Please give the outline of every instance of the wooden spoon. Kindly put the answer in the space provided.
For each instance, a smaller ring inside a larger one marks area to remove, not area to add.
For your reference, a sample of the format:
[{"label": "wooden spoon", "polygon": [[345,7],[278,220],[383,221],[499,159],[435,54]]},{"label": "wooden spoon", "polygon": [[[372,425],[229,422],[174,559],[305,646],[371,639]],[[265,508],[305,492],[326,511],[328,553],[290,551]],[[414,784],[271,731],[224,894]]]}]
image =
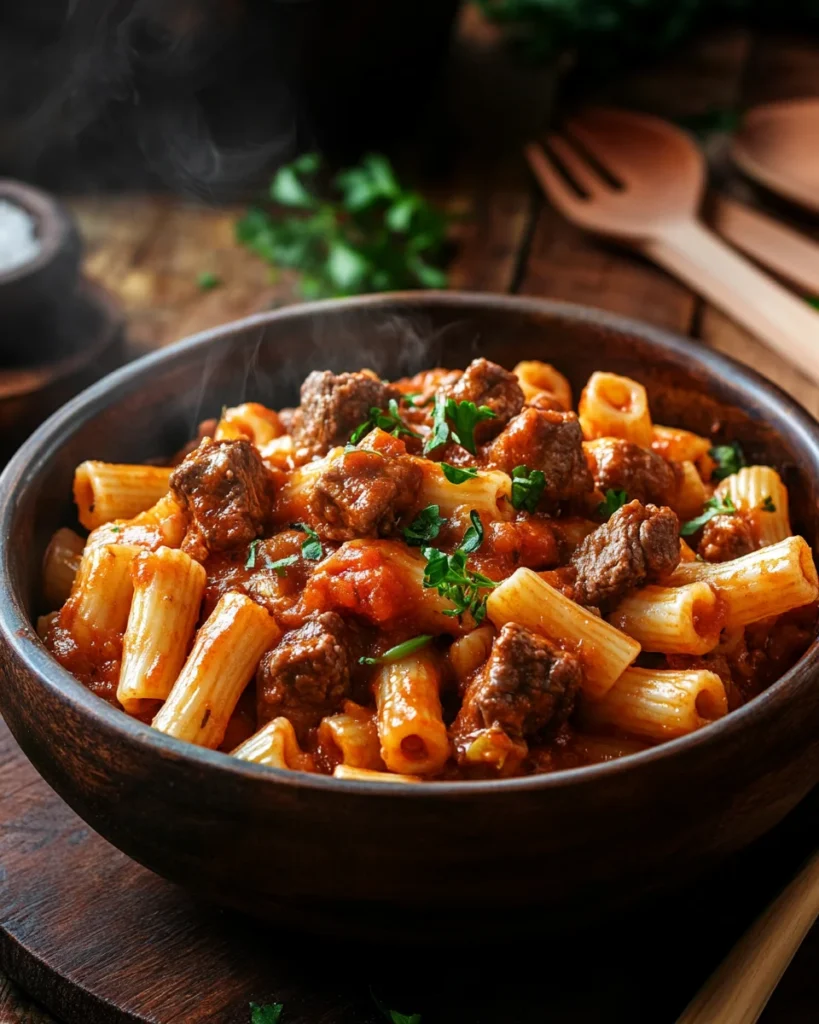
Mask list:
[{"label": "wooden spoon", "polygon": [[678,1019],[677,1024],[755,1024],[790,962],[819,915],[819,854],[817,852],[799,874],[742,937]]},{"label": "wooden spoon", "polygon": [[732,157],[745,173],[773,191],[815,212],[819,212],[819,98],[778,102],[757,107],[747,113],[732,146]]},{"label": "wooden spoon", "polygon": [[613,109],[591,108],[567,124],[567,136],[554,134],[548,138],[549,153],[531,143],[525,151],[533,170],[555,206],[579,226],[635,246],[723,310],[785,358],[819,382],[819,317],[804,300],[797,298],[714,235],[696,217],[705,187],[705,165],[701,152],[684,132],[658,118]]}]

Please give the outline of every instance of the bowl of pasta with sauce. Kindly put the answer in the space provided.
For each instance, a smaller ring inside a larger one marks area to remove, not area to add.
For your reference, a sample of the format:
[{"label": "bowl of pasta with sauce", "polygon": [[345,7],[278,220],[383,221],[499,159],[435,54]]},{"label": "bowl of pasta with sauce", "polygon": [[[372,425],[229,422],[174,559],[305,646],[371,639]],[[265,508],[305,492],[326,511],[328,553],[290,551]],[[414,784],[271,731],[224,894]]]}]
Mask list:
[{"label": "bowl of pasta with sauce", "polygon": [[594,310],[533,299],[445,293],[369,297],[277,310],[201,334],[119,370],[72,401],[38,430],[9,464],[0,482],[0,638],[4,675],[0,708],[18,742],[47,781],[95,830],[149,869],[223,904],[311,931],[399,937],[445,934],[454,914],[474,913],[497,935],[517,935],[546,910],[555,924],[587,920],[705,870],[771,828],[819,781],[819,702],[816,568],[819,426],[803,409],[751,370],[662,330]]}]

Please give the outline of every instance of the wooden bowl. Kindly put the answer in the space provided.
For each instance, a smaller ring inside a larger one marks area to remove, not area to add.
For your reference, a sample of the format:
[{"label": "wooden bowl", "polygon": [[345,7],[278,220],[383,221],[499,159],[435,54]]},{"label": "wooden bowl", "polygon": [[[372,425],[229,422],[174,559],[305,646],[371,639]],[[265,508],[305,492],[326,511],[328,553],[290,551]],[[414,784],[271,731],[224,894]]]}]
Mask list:
[{"label": "wooden bowl", "polygon": [[32,629],[42,553],[51,531],[73,520],[70,496],[73,467],[85,458],[134,461],[172,453],[224,404],[253,398],[277,406],[294,404],[301,379],[313,368],[350,369],[368,366],[389,377],[436,365],[463,366],[478,352],[510,366],[522,358],[546,358],[568,374],[577,392],[595,368],[629,374],[648,386],[655,420],[741,441],[750,455],[779,465],[791,490],[795,527],[815,544],[819,514],[819,428],[803,409],[758,375],[692,342],[637,322],[575,306],[531,299],[447,293],[416,294],[320,303],[263,314],[204,333],[119,370],[77,397],[38,430],[15,457],[0,480],[0,651],[4,673],[0,708],[21,746],[51,786],[97,831],[142,864],[208,898],[301,929],[395,939],[451,936],[495,943],[532,931],[580,923],[696,874],[774,826],[819,780],[819,648],[816,644],[790,672],[747,706],[693,735],[619,761],[525,779],[416,786],[357,783],[257,767],[158,734],[94,697],[51,658]]}]

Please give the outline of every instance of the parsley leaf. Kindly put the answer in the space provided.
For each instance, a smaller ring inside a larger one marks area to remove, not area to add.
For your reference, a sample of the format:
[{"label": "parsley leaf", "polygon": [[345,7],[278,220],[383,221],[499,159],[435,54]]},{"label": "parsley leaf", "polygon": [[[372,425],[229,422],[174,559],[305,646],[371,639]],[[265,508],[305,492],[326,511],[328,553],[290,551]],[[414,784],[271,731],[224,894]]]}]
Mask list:
[{"label": "parsley leaf", "polygon": [[376,407],[371,407],[369,411],[369,418],[357,427],[350,438],[349,444],[354,446],[373,429],[377,427],[398,437],[404,435],[420,438],[419,434],[407,427],[400,418],[398,406],[396,399],[390,399],[388,405],[388,413]]},{"label": "parsley leaf", "polygon": [[445,478],[450,482],[456,485],[462,484],[465,480],[477,477],[478,473],[477,469],[473,467],[456,467],[445,462],[441,462],[440,465]]},{"label": "parsley leaf", "polygon": [[447,396],[441,392],[436,392],[434,401],[433,418],[433,430],[424,443],[423,451],[424,455],[446,443],[449,438],[449,426],[446,418]]},{"label": "parsley leaf", "polygon": [[715,496],[708,500],[705,504],[705,511],[698,517],[683,524],[680,530],[680,536],[689,536],[695,533],[717,515],[725,514],[729,515],[737,513],[737,509],[730,497],[726,496],[724,500]]},{"label": "parsley leaf", "polygon": [[284,210],[261,205],[250,208],[236,225],[236,239],[273,266],[292,269],[301,273],[301,291],[305,299],[417,288],[441,288],[447,286],[447,276],[439,267],[445,261],[448,229],[452,218],[432,205],[418,192],[404,188],[397,179],[387,158],[376,154],[365,156],[359,164],[338,173],[327,187],[320,187],[321,162],[317,154],[306,154],[278,171],[270,184],[270,198]]},{"label": "parsley leaf", "polygon": [[209,271],[203,271],[197,277],[197,286],[202,291],[209,291],[218,287],[222,283],[220,278],[216,273]]},{"label": "parsley leaf", "polygon": [[370,988],[370,994],[373,1001],[386,1020],[392,1024],[422,1024],[422,1016],[418,1013],[407,1015],[395,1010],[388,1009],[386,1005]]},{"label": "parsley leaf", "polygon": [[761,511],[772,512],[770,513],[776,512],[776,507],[771,496],[767,494],[764,498],[760,506]]},{"label": "parsley leaf", "polygon": [[544,473],[539,470],[529,470],[527,466],[521,465],[512,470],[512,485],[511,496],[512,504],[515,509],[528,511],[534,513],[545,489],[546,481]]},{"label": "parsley leaf", "polygon": [[252,569],[255,568],[258,549],[261,540],[256,539],[250,543],[247,559],[244,567]]},{"label": "parsley leaf", "polygon": [[605,500],[598,505],[597,513],[607,520],[617,511],[629,502],[629,498],[627,494],[624,490],[614,489],[607,489],[605,493]]},{"label": "parsley leaf", "polygon": [[489,407],[484,405],[477,407],[475,403],[467,400],[459,401],[449,398],[446,403],[446,414],[455,426],[452,435],[454,440],[472,454],[476,454],[474,431],[477,424],[484,420],[496,418],[494,411]]},{"label": "parsley leaf", "polygon": [[384,654],[377,657],[363,657],[359,658],[359,664],[368,665],[385,664],[397,661],[410,654],[426,646],[432,639],[432,635],[420,635],[388,649]]},{"label": "parsley leaf", "polygon": [[443,610],[444,615],[460,617],[466,613],[471,614],[477,625],[485,618],[487,596],[481,591],[497,587],[497,582],[467,568],[467,556],[476,550],[483,541],[484,534],[478,513],[473,510],[470,514],[472,525],[467,529],[460,547],[451,556],[436,548],[425,547],[422,552],[427,561],[423,581],[424,588],[437,590],[440,595],[453,603],[454,608]]},{"label": "parsley leaf", "polygon": [[279,1024],[283,1010],[283,1003],[277,1003],[260,1005],[252,1002],[250,1003],[251,1019],[250,1024]]},{"label": "parsley leaf", "polygon": [[738,442],[733,442],[729,444],[716,446],[710,449],[708,454],[717,464],[712,473],[712,479],[720,481],[737,472],[746,465],[743,450]]},{"label": "parsley leaf", "polygon": [[298,557],[295,553],[272,562],[268,561],[266,563],[267,568],[275,571],[280,578],[286,576],[286,568],[298,561]]},{"label": "parsley leaf", "polygon": [[322,545],[317,533],[306,524],[302,523],[292,523],[291,528],[298,530],[307,534],[307,538],[301,545],[302,554],[305,559],[317,561],[321,559],[323,555]]},{"label": "parsley leaf", "polygon": [[447,520],[440,516],[440,507],[436,503],[426,507],[416,516],[410,525],[403,530],[403,535],[406,543],[412,546],[420,546],[426,542],[434,540]]}]

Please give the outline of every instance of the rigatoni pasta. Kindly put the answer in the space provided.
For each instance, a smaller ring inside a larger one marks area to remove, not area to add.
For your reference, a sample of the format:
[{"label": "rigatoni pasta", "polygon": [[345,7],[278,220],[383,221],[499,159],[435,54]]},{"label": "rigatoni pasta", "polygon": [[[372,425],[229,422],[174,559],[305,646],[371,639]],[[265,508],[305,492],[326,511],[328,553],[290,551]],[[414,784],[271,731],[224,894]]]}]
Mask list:
[{"label": "rigatoni pasta", "polygon": [[53,656],[94,693],[168,735],[265,768],[318,773],[352,783],[434,784],[439,781],[505,778],[604,762],[704,728],[754,696],[816,641],[819,582],[808,542],[792,534],[787,487],[774,467],[748,463],[738,443],[655,423],[645,386],[609,371],[592,374],[573,413],[571,386],[557,368],[535,360],[519,362],[512,372],[478,357],[463,370],[432,369],[391,383],[370,370],[340,374],[317,370],[305,379],[298,408],[275,410],[255,401],[232,407],[200,425],[198,441],[155,467],[84,461],[74,476],[79,521],[89,533],[57,530],[46,552],[37,629]]}]

